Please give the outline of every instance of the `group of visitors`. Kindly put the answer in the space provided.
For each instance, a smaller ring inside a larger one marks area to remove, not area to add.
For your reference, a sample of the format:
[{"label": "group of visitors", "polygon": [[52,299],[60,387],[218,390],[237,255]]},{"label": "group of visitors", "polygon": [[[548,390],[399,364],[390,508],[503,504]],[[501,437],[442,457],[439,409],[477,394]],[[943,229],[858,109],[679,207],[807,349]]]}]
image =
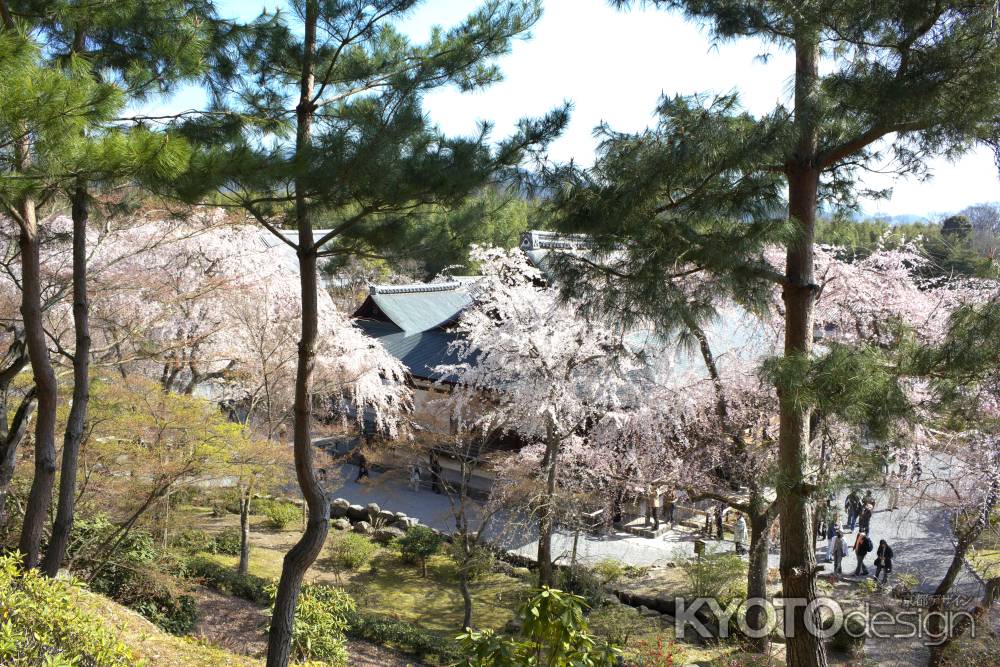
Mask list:
[{"label": "group of visitors", "polygon": [[[887,583],[888,575],[892,572],[894,552],[885,539],[881,539],[876,550],[870,537],[871,531],[870,523],[875,504],[874,497],[869,489],[862,498],[856,490],[851,490],[845,501],[844,508],[847,515],[846,527],[841,525],[839,515],[834,515],[825,528],[825,533],[828,543],[826,561],[834,563],[834,574],[843,574],[842,559],[848,555],[849,550],[854,552],[856,560],[855,576],[869,576],[869,571],[865,561],[869,553],[875,550],[875,580],[881,579],[883,584]],[[844,527],[852,534],[856,526],[858,531],[850,548],[843,532]]]},{"label": "group of visitors", "polygon": [[[436,453],[432,452],[429,455],[429,465],[431,489],[434,493],[441,494],[443,490],[442,473],[443,469],[441,465],[440,460]],[[424,473],[422,468],[418,463],[414,462],[410,467],[409,478],[409,488],[413,491],[419,491],[423,483]]]}]

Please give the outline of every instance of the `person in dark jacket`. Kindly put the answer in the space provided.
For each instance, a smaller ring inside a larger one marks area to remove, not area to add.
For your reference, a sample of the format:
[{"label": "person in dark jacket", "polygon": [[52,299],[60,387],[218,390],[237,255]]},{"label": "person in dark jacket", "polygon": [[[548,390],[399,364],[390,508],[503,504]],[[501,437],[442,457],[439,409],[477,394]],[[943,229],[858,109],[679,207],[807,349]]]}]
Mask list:
[{"label": "person in dark jacket", "polygon": [[886,585],[888,576],[892,571],[892,561],[894,554],[892,548],[887,544],[886,540],[881,539],[876,554],[875,564],[876,568],[874,578],[878,580],[880,573],[882,574],[882,583]]},{"label": "person in dark jacket", "polygon": [[845,501],[844,507],[847,515],[847,528],[853,533],[862,508],[861,500],[856,490],[852,490],[848,495]]},{"label": "person in dark jacket", "polygon": [[355,481],[360,482],[362,478],[369,478],[369,471],[368,462],[366,456],[362,453],[360,453],[358,461],[358,473]]},{"label": "person in dark jacket", "polygon": [[857,566],[854,575],[857,576],[868,575],[869,571],[865,565],[864,560],[868,553],[872,551],[873,545],[867,535],[863,532],[859,532],[854,545],[854,549],[857,561]]},{"label": "person in dark jacket", "polygon": [[860,515],[858,524],[860,532],[867,534],[870,533],[870,525],[873,507],[871,504],[866,504],[862,510]]}]

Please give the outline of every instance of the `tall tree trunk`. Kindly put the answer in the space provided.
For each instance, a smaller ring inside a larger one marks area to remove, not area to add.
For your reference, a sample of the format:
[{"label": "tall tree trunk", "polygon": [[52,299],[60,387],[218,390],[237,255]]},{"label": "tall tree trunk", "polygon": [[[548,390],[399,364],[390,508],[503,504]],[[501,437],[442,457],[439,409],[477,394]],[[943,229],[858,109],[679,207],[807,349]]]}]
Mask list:
[{"label": "tall tree trunk", "polygon": [[539,571],[539,586],[554,586],[554,574],[552,560],[553,506],[555,493],[557,469],[558,447],[558,441],[554,436],[550,426],[546,444],[546,449],[543,460],[543,468],[545,475],[545,487],[541,504],[539,508],[539,540],[537,552],[537,559]]},{"label": "tall tree trunk", "polygon": [[[28,499],[18,548],[24,558],[24,567],[33,568],[38,565],[44,526],[49,514],[56,467],[55,433],[57,400],[57,383],[47,347],[43,318],[41,294],[40,240],[34,200],[25,196],[19,203],[20,229],[19,241],[22,269],[22,294],[21,313],[24,325],[26,343],[37,394],[37,414],[35,422],[35,458],[34,475]],[[17,170],[26,171],[30,165],[29,142],[26,138],[17,143]]]},{"label": "tall tree trunk", "polygon": [[[750,500],[749,526],[750,532],[749,557],[747,587],[747,600],[767,600],[767,583],[770,525],[773,518],[762,498],[756,496]],[[766,627],[768,621],[764,607],[756,605],[747,610],[746,619],[748,627],[754,631]],[[748,638],[747,641],[754,651],[762,653],[767,651],[769,644],[769,636],[757,638]]]},{"label": "tall tree trunk", "polygon": [[251,496],[249,492],[240,499],[240,554],[238,568],[238,573],[244,575],[248,573],[250,548],[249,535],[249,521]]},{"label": "tall tree trunk", "polygon": [[[817,598],[816,570],[811,513],[811,487],[806,478],[809,459],[809,436],[810,408],[799,404],[785,392],[779,392],[780,416],[779,453],[780,480],[778,494],[780,504],[781,572],[784,598],[793,604],[786,607],[787,620],[786,659],[789,667],[825,667],[827,662],[823,642],[807,630],[805,606]],[[786,358],[809,355],[812,347],[815,290],[813,270],[813,245],[820,170],[816,163],[818,140],[817,124],[818,64],[819,56],[818,39],[813,31],[800,31],[796,36],[795,122],[798,129],[798,141],[796,151],[787,168],[789,187],[789,214],[798,231],[798,237],[788,245],[786,259],[786,280],[783,290],[786,317],[784,354]],[[817,609],[812,614],[815,627],[820,627]]]},{"label": "tall tree trunk", "polygon": [[[288,666],[295,612],[304,574],[321,552],[329,529],[329,501],[319,482],[314,464],[311,437],[311,379],[315,362],[315,350],[318,325],[317,260],[310,213],[304,185],[297,177],[295,211],[298,228],[298,251],[301,297],[301,336],[299,341],[294,403],[293,450],[297,480],[308,508],[308,522],[302,536],[285,556],[275,599],[268,640],[267,667],[284,667]],[[313,99],[316,32],[319,8],[317,0],[307,0],[304,15],[304,48],[299,100],[296,110],[297,121],[296,154],[300,169],[308,163],[311,150],[311,126],[316,107]]]},{"label": "tall tree trunk", "polygon": [[15,471],[17,450],[26,433],[35,405],[35,390],[33,386],[22,399],[8,428],[6,405],[6,389],[3,390],[4,407],[0,412],[0,418],[3,422],[0,432],[0,533],[6,528],[9,514],[7,506],[9,487]]},{"label": "tall tree trunk", "polygon": [[74,520],[79,452],[85,429],[89,399],[89,369],[91,340],[89,329],[89,309],[87,289],[87,226],[89,215],[87,188],[85,182],[80,181],[73,196],[72,207],[73,231],[73,309],[75,340],[75,347],[73,359],[73,389],[72,402],[65,430],[59,486],[58,506],[51,537],[42,568],[47,575],[55,577],[65,555]]},{"label": "tall tree trunk", "polygon": [[[458,575],[459,581],[459,588],[463,601],[463,614],[462,629],[467,629],[471,628],[471,623],[473,606],[473,601],[469,587],[468,576],[468,560],[461,565]],[[468,554],[465,558],[468,559]]]}]

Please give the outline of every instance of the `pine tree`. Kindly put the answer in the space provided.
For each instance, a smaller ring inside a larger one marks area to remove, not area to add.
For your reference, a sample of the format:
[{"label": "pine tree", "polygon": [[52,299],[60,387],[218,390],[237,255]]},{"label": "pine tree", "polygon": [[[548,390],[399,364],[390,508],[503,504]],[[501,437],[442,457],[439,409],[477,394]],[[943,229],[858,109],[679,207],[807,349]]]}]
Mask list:
[{"label": "pine tree", "polygon": [[[120,99],[115,115],[129,103],[140,102],[170,91],[174,84],[202,73],[210,46],[213,15],[211,4],[195,0],[180,0],[154,3],[117,1],[82,5],[76,1],[40,2],[10,2],[11,9],[16,15],[30,17],[33,38],[38,41],[50,67],[73,71],[113,86]],[[65,148],[59,167],[46,175],[52,191],[70,201],[73,224],[73,314],[75,334],[72,402],[64,437],[57,512],[42,570],[54,577],[65,554],[75,509],[77,459],[86,421],[89,392],[90,335],[87,290],[87,231],[94,183],[106,189],[127,178],[156,184],[179,173],[187,158],[186,143],[165,134],[117,122],[110,112],[65,138]]]},{"label": "pine tree", "polygon": [[[296,376],[293,441],[296,476],[308,508],[307,529],[285,557],[270,626],[267,664],[272,667],[288,665],[292,624],[303,576],[320,552],[329,527],[329,503],[314,466],[311,437],[312,375],[317,337],[318,263],[325,258],[377,249],[431,205],[455,206],[504,170],[516,167],[527,149],[538,147],[563,127],[566,113],[561,109],[538,121],[522,121],[519,133],[491,149],[486,125],[477,136],[451,138],[430,124],[421,109],[421,96],[436,87],[454,85],[468,91],[489,84],[500,76],[491,59],[508,51],[512,39],[524,33],[539,16],[537,2],[490,2],[451,30],[435,29],[426,44],[412,44],[393,24],[418,3],[414,0],[338,1],[303,0],[292,3],[291,13],[265,14],[249,25],[233,27],[227,35],[234,47],[229,58],[220,55],[211,87],[214,106],[208,122],[186,122],[187,135],[207,146],[184,192],[191,198],[213,189],[214,202],[241,208],[297,252],[303,304]],[[319,222],[329,227],[321,236],[313,231]]]},{"label": "pine tree", "polygon": [[[735,97],[663,99],[657,128],[637,135],[621,135],[604,128],[600,160],[590,174],[565,169],[554,174],[564,187],[559,200],[561,229],[594,234],[596,262],[567,264],[569,291],[590,291],[592,306],[617,313],[625,322],[654,321],[670,332],[713,316],[714,305],[723,297],[757,308],[775,286],[782,292],[785,328],[784,355],[790,359],[809,359],[813,340],[813,307],[818,294],[813,268],[813,246],[819,205],[853,205],[858,170],[891,156],[900,173],[922,174],[931,155],[957,156],[977,143],[997,146],[1000,111],[1000,40],[995,2],[836,2],[824,0],[748,3],[736,0],[651,0],[647,4],[677,10],[708,27],[717,41],[751,37],[795,54],[793,102],[757,119],[741,110]],[[810,456],[812,406],[793,401],[789,392],[781,392],[779,441],[782,595],[808,602],[816,598],[816,565],[812,547]],[[797,667],[827,664],[821,640],[807,631],[804,606],[790,609],[792,634],[787,641],[788,664]],[[785,248],[784,270],[775,271],[763,261],[762,248],[775,241]],[[701,277],[693,294],[684,278]],[[615,0],[616,6],[632,6],[628,0]]]},{"label": "pine tree", "polygon": [[0,207],[18,227],[21,271],[21,311],[26,349],[32,372],[37,400],[37,415],[35,423],[35,471],[28,499],[19,546],[28,568],[38,565],[43,528],[49,512],[56,467],[55,434],[57,383],[48,348],[43,316],[39,210],[49,205],[56,192],[52,177],[75,149],[74,140],[96,123],[113,116],[121,101],[121,94],[115,86],[97,81],[78,62],[68,67],[55,67],[46,62],[42,49],[29,31],[30,26],[15,19],[8,2],[0,2],[0,119],[0,130],[3,171],[0,175]]}]

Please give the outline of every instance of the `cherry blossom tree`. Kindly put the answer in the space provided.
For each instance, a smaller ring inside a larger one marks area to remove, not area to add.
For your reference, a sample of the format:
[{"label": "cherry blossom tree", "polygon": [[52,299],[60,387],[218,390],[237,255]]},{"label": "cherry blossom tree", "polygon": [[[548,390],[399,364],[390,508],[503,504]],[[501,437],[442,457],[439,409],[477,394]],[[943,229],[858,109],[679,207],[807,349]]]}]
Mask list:
[{"label": "cherry blossom tree", "polygon": [[573,304],[560,302],[554,289],[542,286],[542,277],[520,250],[474,248],[470,256],[481,265],[482,276],[474,288],[474,305],[465,311],[456,328],[460,339],[454,344],[462,363],[437,367],[440,374],[457,376],[457,387],[452,396],[454,417],[462,429],[474,428],[483,432],[508,431],[542,447],[538,473],[542,483],[534,504],[539,526],[538,564],[541,585],[553,585],[551,545],[554,522],[554,507],[560,459],[564,452],[582,446],[584,431],[605,414],[628,405],[639,375],[639,365],[614,330],[595,319],[577,318]]}]

